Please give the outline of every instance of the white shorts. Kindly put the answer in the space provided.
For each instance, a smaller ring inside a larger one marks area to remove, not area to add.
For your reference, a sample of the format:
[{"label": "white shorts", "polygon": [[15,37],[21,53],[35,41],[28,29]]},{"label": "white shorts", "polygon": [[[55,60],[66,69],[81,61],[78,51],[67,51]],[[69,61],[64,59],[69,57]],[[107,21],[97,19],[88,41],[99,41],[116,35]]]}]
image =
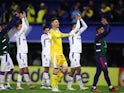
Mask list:
[{"label": "white shorts", "polygon": [[17,59],[19,67],[20,68],[24,68],[28,67],[27,56],[27,54],[21,53],[17,53]]},{"label": "white shorts", "polygon": [[70,63],[71,68],[80,67],[80,53],[70,52],[69,55],[69,57],[71,64]]},{"label": "white shorts", "polygon": [[0,72],[1,71],[5,72],[9,71],[14,68],[14,66],[11,58],[8,52],[7,54],[5,54],[2,56],[0,56],[1,64]]},{"label": "white shorts", "polygon": [[49,54],[42,53],[42,66],[45,67],[50,67],[51,65],[51,58]]}]

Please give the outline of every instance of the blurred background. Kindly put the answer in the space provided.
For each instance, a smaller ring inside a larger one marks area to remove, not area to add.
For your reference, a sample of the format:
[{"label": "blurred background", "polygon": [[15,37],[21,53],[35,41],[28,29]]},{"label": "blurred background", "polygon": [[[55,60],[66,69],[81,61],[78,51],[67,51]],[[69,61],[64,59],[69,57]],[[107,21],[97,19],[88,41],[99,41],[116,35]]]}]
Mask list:
[{"label": "blurred background", "polygon": [[[28,21],[29,21],[30,25],[29,30],[28,28],[27,38],[29,51],[28,56],[28,61],[29,65],[42,65],[41,58],[42,47],[40,41],[40,36],[41,36],[43,32],[42,28],[45,24],[46,25],[50,26],[49,22],[52,17],[57,16],[60,21],[60,29],[61,31],[66,33],[70,32],[71,24],[75,22],[75,18],[74,20],[76,14],[79,13],[88,25],[88,29],[82,34],[82,43],[83,51],[81,55],[81,65],[84,66],[95,66],[96,60],[95,62],[94,47],[94,38],[96,33],[95,29],[98,24],[100,24],[100,18],[103,17],[107,18],[111,25],[111,32],[106,39],[108,43],[108,50],[107,54],[108,62],[108,66],[113,67],[124,67],[124,1],[122,0],[0,0],[0,24],[6,22],[10,21],[15,10],[19,7],[26,12]],[[13,36],[13,38],[11,38],[11,49],[10,54],[12,58],[15,65],[17,65],[16,56],[16,45],[15,41]],[[70,64],[69,58],[68,57],[69,53],[69,49],[68,38],[64,38],[66,39],[63,39],[63,43],[64,53],[69,64]]]}]

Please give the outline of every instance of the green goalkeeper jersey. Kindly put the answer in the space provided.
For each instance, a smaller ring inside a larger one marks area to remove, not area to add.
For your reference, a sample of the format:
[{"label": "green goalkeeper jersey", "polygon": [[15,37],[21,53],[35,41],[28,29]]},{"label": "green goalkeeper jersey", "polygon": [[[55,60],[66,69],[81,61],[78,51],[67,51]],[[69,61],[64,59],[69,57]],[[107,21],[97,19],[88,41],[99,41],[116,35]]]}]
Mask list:
[{"label": "green goalkeeper jersey", "polygon": [[95,41],[95,50],[97,54],[98,52],[101,56],[105,56],[107,51],[107,44],[105,38],[102,38],[98,40],[96,40],[97,38],[96,36]]}]

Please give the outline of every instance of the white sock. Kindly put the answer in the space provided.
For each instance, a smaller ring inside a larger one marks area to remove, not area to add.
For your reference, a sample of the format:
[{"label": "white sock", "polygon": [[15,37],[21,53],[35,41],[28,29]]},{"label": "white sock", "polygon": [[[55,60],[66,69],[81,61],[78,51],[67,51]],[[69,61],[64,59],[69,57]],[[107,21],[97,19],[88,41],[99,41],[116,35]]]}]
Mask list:
[{"label": "white sock", "polygon": [[76,78],[81,89],[83,87],[83,83],[82,80],[81,75],[76,75]]},{"label": "white sock", "polygon": [[111,85],[110,84],[109,89],[112,89],[114,87]]},{"label": "white sock", "polygon": [[0,87],[4,87],[4,75],[0,75]]},{"label": "white sock", "polygon": [[96,86],[92,86],[93,89],[96,89]]},{"label": "white sock", "polygon": [[20,87],[21,85],[22,79],[22,75],[18,74],[17,83],[17,87]]},{"label": "white sock", "polygon": [[44,73],[44,77],[46,82],[49,87],[50,83],[50,80],[49,73],[44,72],[43,75]]},{"label": "white sock", "polygon": [[30,85],[30,83],[29,74],[24,74],[24,78],[28,86]]},{"label": "white sock", "polygon": [[10,86],[10,83],[9,83],[11,79],[12,75],[13,74],[7,74],[7,77],[6,82],[7,86]]},{"label": "white sock", "polygon": [[45,85],[45,72],[43,72],[42,81],[42,85]]},{"label": "white sock", "polygon": [[67,87],[70,88],[71,88],[73,80],[73,77],[72,76],[68,76],[68,83]]}]

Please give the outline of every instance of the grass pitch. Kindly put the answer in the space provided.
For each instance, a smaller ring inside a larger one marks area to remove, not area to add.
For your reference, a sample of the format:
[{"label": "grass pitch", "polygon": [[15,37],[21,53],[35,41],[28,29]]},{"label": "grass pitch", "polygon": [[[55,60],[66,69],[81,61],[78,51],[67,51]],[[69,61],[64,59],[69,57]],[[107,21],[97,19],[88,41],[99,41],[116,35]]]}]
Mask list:
[{"label": "grass pitch", "polygon": [[[25,83],[24,85],[23,83],[22,88],[23,86],[24,90],[15,90],[16,86],[17,85],[13,85],[11,86],[15,89],[11,90],[0,90],[0,93],[56,93],[51,91],[52,90],[44,89],[40,89],[40,85],[36,85],[36,89],[30,90],[28,88]],[[68,86],[64,85],[59,85],[59,89],[62,91],[58,93],[94,93],[92,92],[91,92],[90,88],[91,90],[91,86],[89,86],[88,85],[89,89],[84,91],[80,90],[79,86],[78,85],[74,85],[73,88],[77,89],[74,91],[67,91],[66,88]],[[99,93],[111,93],[108,91],[108,87],[106,86],[98,86],[97,88],[103,91],[101,92]],[[119,92],[115,92],[118,93],[124,93],[124,86],[116,86],[120,89]]]}]

